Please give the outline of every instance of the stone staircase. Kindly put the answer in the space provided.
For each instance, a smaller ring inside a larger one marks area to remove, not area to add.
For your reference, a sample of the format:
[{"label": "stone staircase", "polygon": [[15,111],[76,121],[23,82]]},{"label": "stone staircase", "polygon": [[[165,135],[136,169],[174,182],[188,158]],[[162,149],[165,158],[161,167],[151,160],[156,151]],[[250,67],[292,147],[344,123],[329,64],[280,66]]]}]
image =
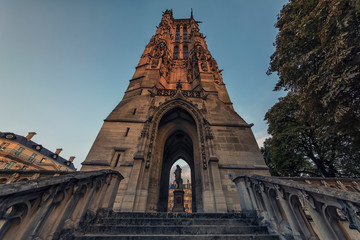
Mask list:
[{"label": "stone staircase", "polygon": [[139,239],[143,240],[148,239],[185,239],[189,240],[194,239],[198,240],[219,239],[241,239],[245,240],[250,239],[268,240],[279,239],[278,235],[269,234],[267,227],[259,226],[255,214],[231,213],[222,214],[218,213],[195,213],[191,214],[183,213],[132,213],[108,212],[107,213],[98,215],[93,222],[89,224],[80,231],[74,233],[71,239],[82,240],[119,239]]}]

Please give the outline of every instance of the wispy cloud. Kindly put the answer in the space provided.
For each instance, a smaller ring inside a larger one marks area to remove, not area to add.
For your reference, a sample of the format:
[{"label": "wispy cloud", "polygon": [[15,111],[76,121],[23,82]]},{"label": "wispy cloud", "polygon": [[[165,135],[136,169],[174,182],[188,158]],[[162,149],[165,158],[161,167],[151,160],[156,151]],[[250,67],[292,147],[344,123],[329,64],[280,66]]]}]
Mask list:
[{"label": "wispy cloud", "polygon": [[254,133],[257,143],[259,147],[259,148],[263,147],[263,144],[266,139],[272,136],[270,135],[265,131],[261,131],[261,132]]}]

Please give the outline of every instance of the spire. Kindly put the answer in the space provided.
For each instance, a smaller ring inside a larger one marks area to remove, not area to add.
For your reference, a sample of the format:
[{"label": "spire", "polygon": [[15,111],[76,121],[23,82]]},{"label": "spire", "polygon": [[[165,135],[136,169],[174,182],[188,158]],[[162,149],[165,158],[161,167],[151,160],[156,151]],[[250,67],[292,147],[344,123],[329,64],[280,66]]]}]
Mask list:
[{"label": "spire", "polygon": [[191,7],[191,17],[189,18],[193,19],[193,9]]}]

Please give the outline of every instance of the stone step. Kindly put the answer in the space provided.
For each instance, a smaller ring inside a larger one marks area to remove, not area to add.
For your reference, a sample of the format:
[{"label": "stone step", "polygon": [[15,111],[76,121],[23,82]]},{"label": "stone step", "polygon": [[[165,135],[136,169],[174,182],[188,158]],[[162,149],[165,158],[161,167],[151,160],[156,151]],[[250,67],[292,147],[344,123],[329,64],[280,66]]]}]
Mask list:
[{"label": "stone step", "polygon": [[218,235],[225,234],[263,234],[268,233],[267,228],[262,226],[229,226],[203,225],[181,226],[176,226],[172,225],[168,226],[141,226],[119,225],[113,225],[93,224],[88,227],[86,232],[92,234],[104,234],[109,235],[114,234],[133,234],[135,233],[148,235],[149,234],[165,234],[172,235],[195,234],[193,235],[202,234],[214,234]]},{"label": "stone step", "polygon": [[224,219],[220,219],[198,218],[101,218],[96,221],[97,224],[114,225],[120,224],[123,225],[139,225],[143,226],[154,225],[180,225],[184,226],[193,225],[234,225],[238,226],[240,225],[244,226],[249,225],[255,225],[257,221],[253,218],[246,218]]},{"label": "stone step", "polygon": [[107,212],[109,213],[105,213],[102,217],[107,218],[105,217],[114,218],[202,218],[223,219],[244,218],[248,218],[250,217],[255,218],[256,216],[256,212],[238,213],[168,213],[164,212],[156,213],[151,213],[131,212]]},{"label": "stone step", "polygon": [[109,240],[163,240],[203,240],[279,240],[279,237],[275,235],[263,234],[244,234],[240,235],[236,234],[230,234],[226,235],[216,234],[209,235],[205,234],[199,235],[187,235],[185,234],[180,236],[178,235],[165,235],[161,234],[157,235],[141,235],[137,234],[127,235],[105,235],[89,234],[84,235],[77,235],[73,237],[73,240],[100,240],[104,239]]}]

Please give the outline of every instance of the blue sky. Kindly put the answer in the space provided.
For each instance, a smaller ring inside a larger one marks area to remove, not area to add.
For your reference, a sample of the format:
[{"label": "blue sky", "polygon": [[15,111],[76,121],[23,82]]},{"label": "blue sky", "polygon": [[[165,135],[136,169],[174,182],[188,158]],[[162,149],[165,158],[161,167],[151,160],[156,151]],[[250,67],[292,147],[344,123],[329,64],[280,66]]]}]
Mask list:
[{"label": "blue sky", "polygon": [[170,0],[156,1],[64,0],[60,1],[38,0],[0,0],[0,94],[1,98],[0,131],[26,135],[30,131],[37,131],[34,141],[53,151],[57,148],[63,148],[62,157],[76,156],[74,164],[79,169],[106,117],[122,98],[144,48],[154,33],[165,9],[173,9],[175,18],[188,18],[193,7],[195,20],[201,21],[200,30],[206,37],[209,50],[223,72],[223,78],[236,111],[249,123],[254,123],[253,131],[259,142],[267,136],[267,127],[263,114],[285,93],[272,91],[277,79],[276,73],[269,77],[265,74],[269,64],[269,58],[274,50],[273,44],[278,30],[273,27],[281,7],[288,1],[282,0],[174,1]]}]

